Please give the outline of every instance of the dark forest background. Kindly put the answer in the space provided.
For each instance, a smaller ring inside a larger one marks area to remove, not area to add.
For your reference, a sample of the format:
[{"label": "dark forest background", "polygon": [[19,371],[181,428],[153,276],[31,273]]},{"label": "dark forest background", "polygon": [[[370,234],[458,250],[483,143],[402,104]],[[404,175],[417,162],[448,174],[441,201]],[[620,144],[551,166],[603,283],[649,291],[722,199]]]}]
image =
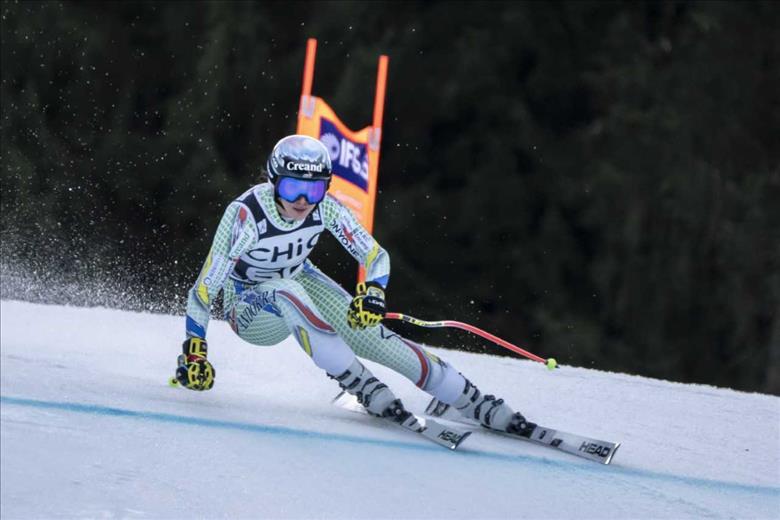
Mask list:
[{"label": "dark forest background", "polygon": [[[257,180],[269,150],[279,138],[294,131],[307,37],[319,39],[313,94],[324,97],[353,130],[371,122],[377,59],[381,53],[390,56],[375,235],[393,259],[388,307],[426,319],[455,319],[473,323],[560,363],[780,394],[780,6],[776,2],[593,2],[58,2],[2,1],[1,167],[2,297],[182,312],[187,288],[194,281],[225,205]],[[330,237],[315,252],[312,260],[351,290],[357,266]],[[410,337],[437,345],[500,354],[501,350],[462,332],[426,331],[397,326]]]}]

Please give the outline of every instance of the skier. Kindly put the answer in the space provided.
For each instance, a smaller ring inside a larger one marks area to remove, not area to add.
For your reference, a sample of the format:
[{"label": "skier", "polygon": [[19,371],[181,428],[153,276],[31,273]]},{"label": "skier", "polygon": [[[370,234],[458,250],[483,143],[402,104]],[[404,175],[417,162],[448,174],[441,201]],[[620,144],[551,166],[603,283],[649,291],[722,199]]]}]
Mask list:
[{"label": "skier", "polygon": [[[536,426],[496,397],[484,394],[452,366],[414,342],[395,333],[380,324],[385,314],[385,294],[390,272],[389,255],[344,206],[327,192],[331,177],[331,162],[328,150],[320,141],[309,136],[290,135],[277,142],[266,164],[268,181],[254,186],[229,204],[217,229],[210,252],[193,287],[189,290],[186,318],[186,335],[175,376],[180,385],[192,390],[208,390],[213,387],[215,371],[208,359],[206,335],[212,302],[222,290],[225,317],[239,337],[257,346],[273,346],[292,334],[306,354],[346,391],[356,397],[370,414],[391,419],[410,429],[418,428],[416,417],[405,409],[401,401],[358,358],[369,359],[402,374],[426,392],[488,428],[522,435]],[[326,228],[366,270],[366,283],[359,283],[354,297],[318,269],[307,257]]]}]

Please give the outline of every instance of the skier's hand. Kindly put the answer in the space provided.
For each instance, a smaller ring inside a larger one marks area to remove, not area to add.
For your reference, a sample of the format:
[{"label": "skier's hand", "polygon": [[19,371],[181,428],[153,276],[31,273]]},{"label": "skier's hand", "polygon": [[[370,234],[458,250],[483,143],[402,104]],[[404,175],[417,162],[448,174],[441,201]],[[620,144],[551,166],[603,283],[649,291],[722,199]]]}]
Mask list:
[{"label": "skier's hand", "polygon": [[357,284],[356,295],[350,305],[347,316],[347,321],[351,329],[362,329],[375,326],[384,318],[386,312],[386,308],[384,296],[384,291],[380,285],[374,282],[362,283]]},{"label": "skier's hand", "polygon": [[207,359],[207,344],[204,338],[192,337],[184,341],[183,346],[183,354],[178,357],[178,366],[176,372],[176,380],[184,387],[192,390],[201,391],[210,389],[214,386],[215,371],[212,365]]}]

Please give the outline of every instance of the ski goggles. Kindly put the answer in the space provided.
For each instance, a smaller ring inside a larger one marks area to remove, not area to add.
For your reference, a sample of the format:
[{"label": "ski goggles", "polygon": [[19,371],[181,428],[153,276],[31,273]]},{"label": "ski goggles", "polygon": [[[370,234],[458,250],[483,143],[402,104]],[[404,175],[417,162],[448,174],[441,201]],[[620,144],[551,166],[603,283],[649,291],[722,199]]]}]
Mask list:
[{"label": "ski goggles", "polygon": [[309,204],[316,204],[322,201],[328,188],[328,181],[321,179],[309,180],[290,177],[280,177],[276,185],[276,191],[279,197],[291,203],[297,201],[302,195]]}]

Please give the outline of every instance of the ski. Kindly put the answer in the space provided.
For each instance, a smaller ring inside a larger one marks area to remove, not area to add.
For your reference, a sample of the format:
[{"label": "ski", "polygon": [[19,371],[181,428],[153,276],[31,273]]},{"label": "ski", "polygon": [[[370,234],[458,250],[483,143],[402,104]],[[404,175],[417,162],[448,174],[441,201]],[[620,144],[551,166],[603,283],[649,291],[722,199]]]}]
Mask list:
[{"label": "ski", "polygon": [[[466,432],[450,427],[444,425],[439,422],[432,419],[427,419],[411,414],[417,421],[405,421],[401,423],[395,421],[391,418],[376,417],[380,419],[401,427],[408,431],[418,434],[424,438],[438,445],[451,450],[456,450],[466,438],[470,436],[472,432]],[[332,401],[332,404],[349,411],[370,415],[362,405],[358,402],[356,397],[342,390]]]},{"label": "ski", "polygon": [[[484,428],[485,430],[513,438],[524,440],[547,446],[555,449],[593,461],[607,465],[611,462],[621,443],[614,443],[552,429],[537,424],[536,427],[523,435],[512,434]],[[426,408],[426,414],[430,416],[443,419],[481,427],[478,421],[466,418],[446,404],[441,402],[434,398]]]}]

